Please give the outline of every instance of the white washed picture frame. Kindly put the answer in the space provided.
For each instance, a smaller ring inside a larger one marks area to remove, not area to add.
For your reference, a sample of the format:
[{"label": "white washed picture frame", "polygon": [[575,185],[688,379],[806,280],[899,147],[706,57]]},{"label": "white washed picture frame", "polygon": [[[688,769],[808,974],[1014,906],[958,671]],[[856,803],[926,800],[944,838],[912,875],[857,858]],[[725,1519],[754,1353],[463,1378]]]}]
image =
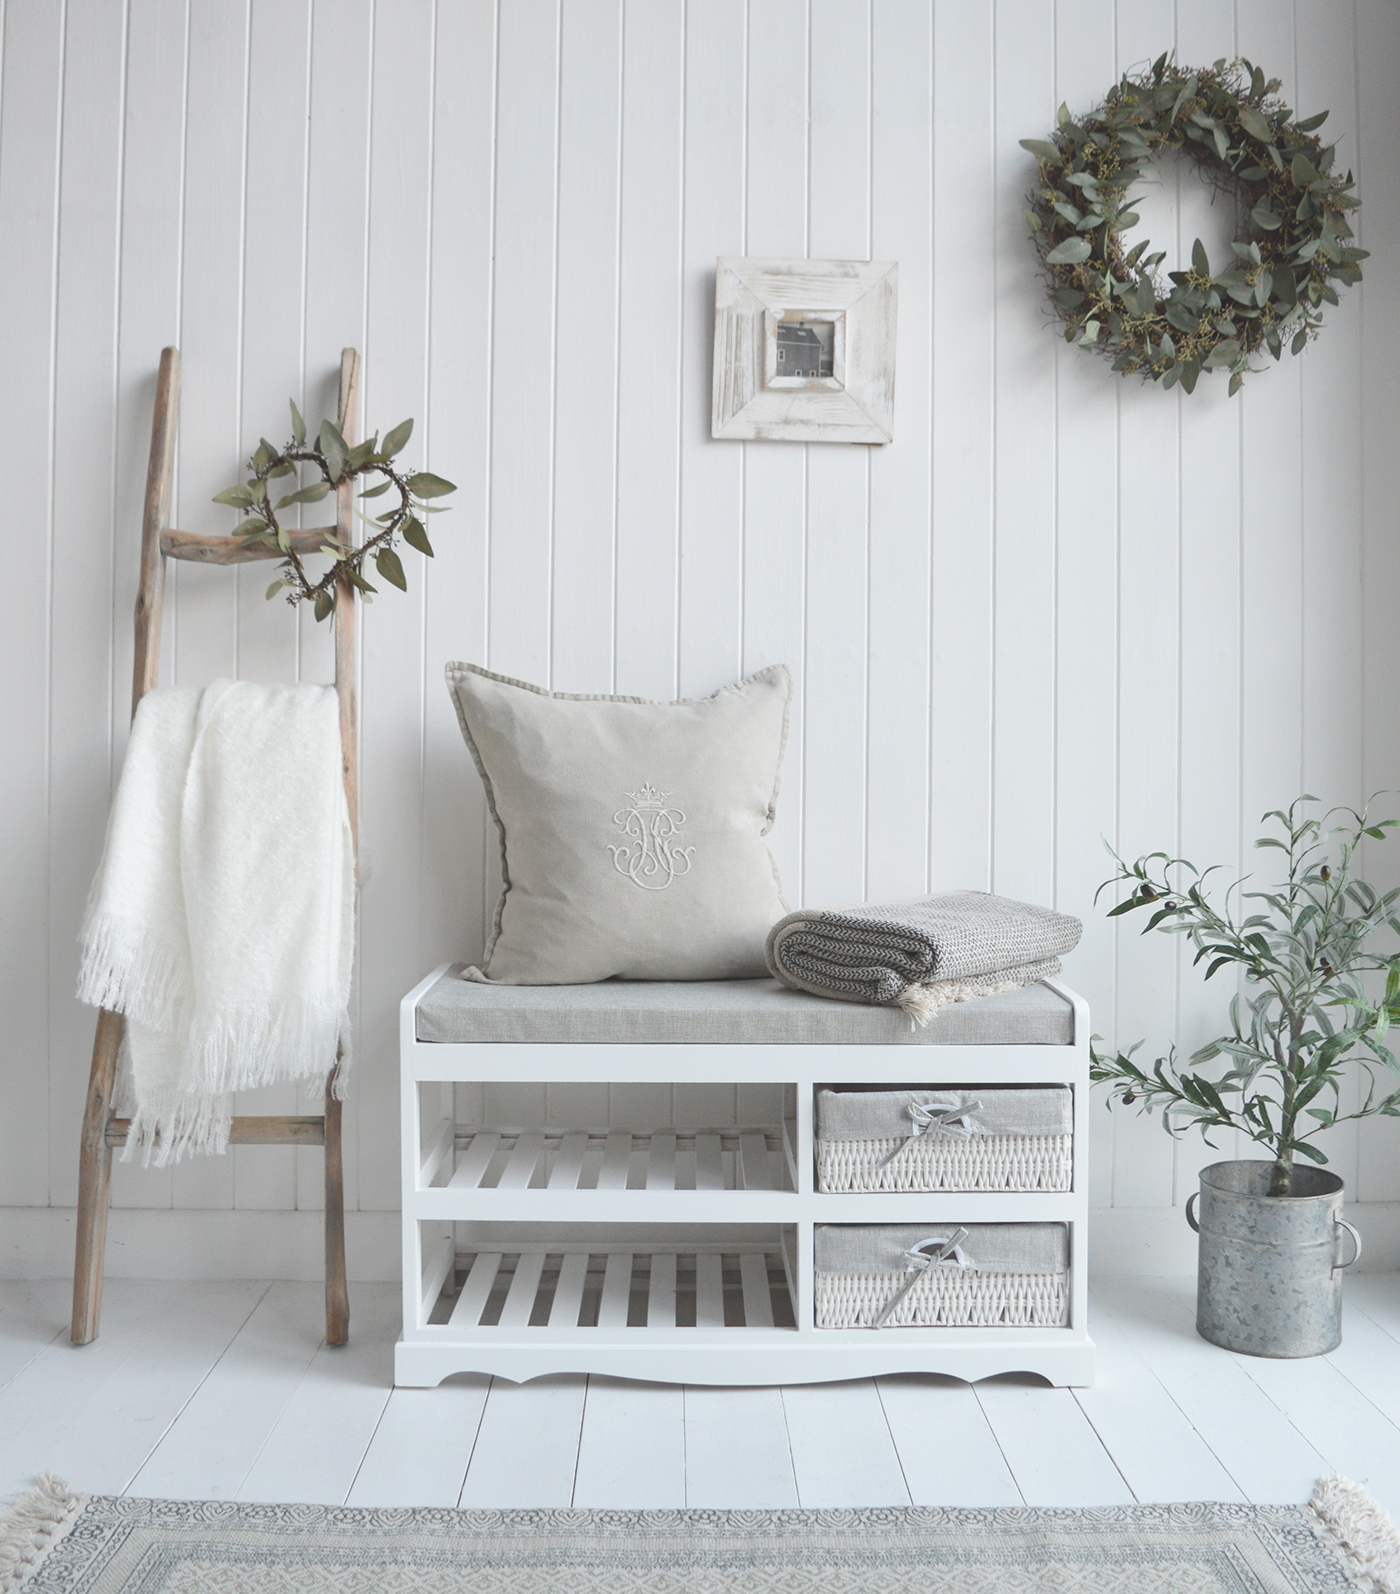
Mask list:
[{"label": "white washed picture frame", "polygon": [[893,439],[894,363],[897,298],[897,263],[720,257],[717,262],[712,419],[712,436],[717,439],[825,441],[883,444]]}]

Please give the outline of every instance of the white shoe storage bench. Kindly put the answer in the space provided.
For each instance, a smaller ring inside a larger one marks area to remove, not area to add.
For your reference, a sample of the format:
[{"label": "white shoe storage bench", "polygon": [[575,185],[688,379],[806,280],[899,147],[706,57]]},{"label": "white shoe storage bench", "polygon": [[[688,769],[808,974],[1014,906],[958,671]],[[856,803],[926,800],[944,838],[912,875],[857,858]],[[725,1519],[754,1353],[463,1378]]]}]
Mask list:
[{"label": "white shoe storage bench", "polygon": [[[404,1327],[395,1358],[395,1383],[423,1388],[468,1370],[520,1381],[551,1373],[588,1372],[681,1383],[740,1385],[817,1382],[919,1370],[972,1380],[1014,1370],[1040,1374],[1059,1386],[1092,1383],[1094,1350],[1086,1328],[1086,1173],[1089,1021],[1086,1003],[1055,981],[946,1008],[918,1031],[902,1012],[802,996],[768,980],[533,987],[492,987],[460,979],[460,965],[440,966],[404,998],[401,1009]],[[1068,1085],[1073,1093],[1072,1185],[1066,1190],[829,1194],[815,1188],[813,1134],[816,1091],[834,1085],[880,1088]],[[817,1328],[814,1305],[814,1227],[824,1224],[948,1224],[1063,1223],[1070,1247],[1067,1326]],[[628,1121],[625,1089],[611,1092],[613,1122],[585,1128],[459,1122],[457,1084],[772,1084],[762,1097],[783,1105],[763,1122],[695,1128]]]}]

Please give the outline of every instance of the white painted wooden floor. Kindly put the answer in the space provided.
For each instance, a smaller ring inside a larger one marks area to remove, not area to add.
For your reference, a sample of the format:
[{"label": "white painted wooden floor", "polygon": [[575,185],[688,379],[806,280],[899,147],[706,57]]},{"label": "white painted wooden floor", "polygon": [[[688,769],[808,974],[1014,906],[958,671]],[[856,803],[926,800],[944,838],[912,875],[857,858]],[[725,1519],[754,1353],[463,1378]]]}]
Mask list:
[{"label": "white painted wooden floor", "polygon": [[1099,1386],[1073,1393],[1010,1377],[977,1384],[910,1376],[833,1385],[748,1390],[655,1386],[570,1377],[519,1386],[463,1377],[430,1392],[389,1388],[399,1297],[390,1285],[355,1288],[352,1345],[335,1351],[321,1345],[319,1286],[291,1284],[108,1282],[102,1338],[80,1351],[66,1342],[67,1281],[0,1282],[0,1498],[49,1468],[84,1490],[142,1495],[390,1505],[680,1507],[849,1506],[897,1503],[1070,1505],[1199,1499],[1281,1502],[1305,1499],[1316,1477],[1338,1471],[1362,1482],[1400,1519],[1400,1274],[1348,1278],[1345,1344],[1331,1357],[1284,1363],[1233,1355],[1204,1344],[1193,1332],[1193,1281],[1174,1279],[1105,1283],[1093,1291],[1091,1329],[1101,1349]]}]

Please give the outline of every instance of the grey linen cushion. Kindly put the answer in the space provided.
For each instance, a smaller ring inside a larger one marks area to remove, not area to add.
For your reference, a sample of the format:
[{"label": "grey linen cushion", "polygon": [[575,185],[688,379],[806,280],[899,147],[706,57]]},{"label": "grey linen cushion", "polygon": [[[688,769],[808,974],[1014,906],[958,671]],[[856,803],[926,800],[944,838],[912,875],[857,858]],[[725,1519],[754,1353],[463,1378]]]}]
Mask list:
[{"label": "grey linen cushion", "polygon": [[1072,1004],[1045,985],[1036,985],[945,1008],[927,1028],[915,1029],[900,1009],[839,1003],[793,991],[768,978],[691,983],[607,981],[602,984],[511,987],[469,982],[459,964],[439,978],[418,1000],[414,1030],[419,1041],[442,1043],[704,1044],[727,1045],[1070,1045],[1075,1041]]},{"label": "grey linen cushion", "polygon": [[704,698],[662,703],[638,698],[554,693],[465,664],[450,663],[445,672],[464,736],[480,773],[500,839],[504,884],[481,969],[468,976],[513,985],[575,984],[617,977],[636,980],[723,980],[763,975],[766,932],[786,910],[774,860],[763,838],[774,822],[792,682],[785,666],[773,666]]},{"label": "grey linen cushion", "polygon": [[904,1253],[930,1239],[949,1240],[960,1226],[969,1232],[959,1244],[966,1262],[979,1271],[1013,1273],[1061,1273],[1069,1266],[1067,1227],[1061,1223],[960,1224],[935,1221],[925,1225],[816,1225],[814,1240],[814,1260],[817,1271],[862,1273],[903,1272],[906,1266]]}]

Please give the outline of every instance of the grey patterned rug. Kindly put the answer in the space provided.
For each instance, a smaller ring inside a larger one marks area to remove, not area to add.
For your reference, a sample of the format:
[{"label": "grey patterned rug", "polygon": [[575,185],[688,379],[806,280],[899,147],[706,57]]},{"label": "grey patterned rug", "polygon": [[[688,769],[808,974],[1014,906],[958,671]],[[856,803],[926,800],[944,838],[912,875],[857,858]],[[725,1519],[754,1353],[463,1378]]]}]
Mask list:
[{"label": "grey patterned rug", "polygon": [[477,1594],[1042,1594],[1336,1594],[1361,1588],[1384,1594],[1399,1589],[1396,1532],[1364,1490],[1338,1479],[1320,1485],[1311,1507],[1186,1504],[1069,1510],[913,1508],[789,1511],[651,1511],[375,1509],[173,1501],[73,1495],[55,1479],[0,1514],[0,1591],[28,1594]]}]

